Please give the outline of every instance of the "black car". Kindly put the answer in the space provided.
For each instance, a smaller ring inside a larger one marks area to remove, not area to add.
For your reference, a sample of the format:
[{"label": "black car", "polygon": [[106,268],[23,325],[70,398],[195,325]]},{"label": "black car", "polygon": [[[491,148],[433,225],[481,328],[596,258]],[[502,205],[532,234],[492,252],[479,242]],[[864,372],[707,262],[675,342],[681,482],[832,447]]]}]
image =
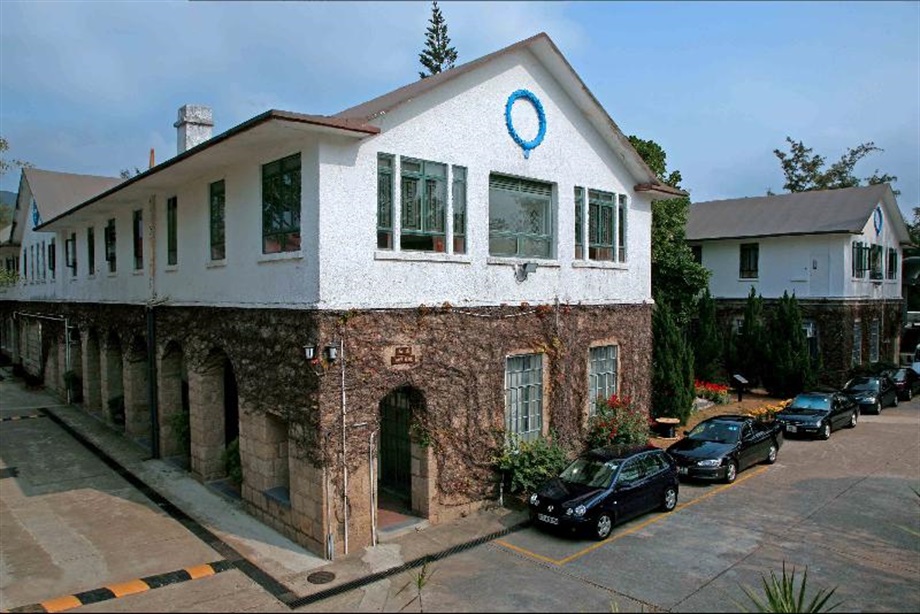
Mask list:
[{"label": "black car", "polygon": [[539,526],[588,534],[598,540],[606,539],[616,524],[654,509],[659,509],[666,512],[674,509],[677,503],[679,484],[675,462],[662,450],[649,445],[631,446],[620,445],[594,449],[583,454],[575,460],[557,477],[545,483],[529,499],[530,518]]},{"label": "black car", "polygon": [[844,427],[854,428],[857,424],[861,409],[849,395],[838,392],[808,392],[797,395],[787,407],[775,414],[775,421],[782,425],[785,435],[810,435],[825,440],[830,438],[832,431]]},{"label": "black car", "polygon": [[896,407],[898,403],[898,396],[896,387],[889,377],[883,375],[879,376],[858,376],[849,380],[843,389],[844,393],[848,395],[859,405],[861,412],[881,413],[882,409],[890,405]]},{"label": "black car", "polygon": [[920,376],[913,368],[907,367],[903,367],[895,370],[891,371],[889,375],[893,382],[897,390],[898,396],[901,400],[910,401],[917,392],[920,391]]},{"label": "black car", "polygon": [[722,480],[731,484],[736,478],[738,473],[748,467],[761,462],[772,464],[776,461],[778,451],[784,441],[782,429],[777,423],[761,423],[748,416],[738,415],[723,415],[702,421],[691,430],[686,432],[685,437],[670,446],[666,451],[677,461],[680,476],[708,480]]}]

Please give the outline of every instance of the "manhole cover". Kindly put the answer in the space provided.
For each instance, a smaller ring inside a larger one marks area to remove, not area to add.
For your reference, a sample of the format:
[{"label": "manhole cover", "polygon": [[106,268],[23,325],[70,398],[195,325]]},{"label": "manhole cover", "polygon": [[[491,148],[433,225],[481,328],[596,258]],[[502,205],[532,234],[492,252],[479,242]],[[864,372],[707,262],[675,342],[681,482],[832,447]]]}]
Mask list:
[{"label": "manhole cover", "polygon": [[307,579],[310,583],[319,584],[323,584],[331,582],[335,579],[335,575],[333,572],[325,571],[318,571],[308,575]]}]

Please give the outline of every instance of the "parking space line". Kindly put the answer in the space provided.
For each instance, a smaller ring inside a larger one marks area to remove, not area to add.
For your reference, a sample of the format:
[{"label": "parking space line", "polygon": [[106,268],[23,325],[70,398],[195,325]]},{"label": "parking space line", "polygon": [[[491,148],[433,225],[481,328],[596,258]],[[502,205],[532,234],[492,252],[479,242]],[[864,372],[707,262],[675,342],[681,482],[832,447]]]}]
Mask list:
[{"label": "parking space line", "polygon": [[[650,525],[667,518],[671,514],[661,513],[625,530],[618,532],[604,540],[596,543],[562,559],[555,559],[541,555],[525,548],[511,544],[502,539],[495,540],[496,544],[534,559],[561,567],[607,544],[638,531]],[[720,486],[686,503],[678,505],[672,512],[676,512],[691,506],[765,472],[769,468],[762,466],[745,474],[732,483]]]},{"label": "parking space line", "polygon": [[214,575],[234,568],[233,564],[225,559],[215,562],[186,568],[179,570],[132,580],[82,592],[43,601],[39,603],[12,608],[8,611],[12,613],[27,612],[62,612],[82,606],[145,592],[160,587]]}]

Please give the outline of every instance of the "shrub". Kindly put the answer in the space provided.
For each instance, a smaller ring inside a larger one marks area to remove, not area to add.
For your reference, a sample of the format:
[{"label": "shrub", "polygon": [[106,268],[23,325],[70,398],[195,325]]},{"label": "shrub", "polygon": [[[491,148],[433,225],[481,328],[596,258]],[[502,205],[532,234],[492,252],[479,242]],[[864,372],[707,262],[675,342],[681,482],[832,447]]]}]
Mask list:
[{"label": "shrub", "polygon": [[693,380],[693,354],[668,307],[664,303],[655,307],[652,317],[653,335],[652,405],[651,410],[653,417],[668,417],[677,418],[684,424],[691,413],[694,399]]},{"label": "shrub", "polygon": [[506,442],[500,456],[494,460],[495,465],[503,474],[506,486],[511,493],[520,493],[533,492],[541,484],[547,480],[558,475],[569,463],[566,450],[553,437],[547,438],[540,437],[531,441],[522,440],[513,434]]},{"label": "shrub", "polygon": [[634,406],[628,396],[622,396],[613,395],[607,400],[598,400],[596,407],[596,413],[588,419],[588,428],[587,443],[590,448],[601,447],[614,444],[639,444],[648,442],[650,432],[648,415],[642,410]]},{"label": "shrub", "polygon": [[222,458],[227,476],[233,484],[239,487],[243,481],[243,476],[241,464],[241,460],[239,446],[239,438],[237,437],[227,446],[222,455]]},{"label": "shrub", "polygon": [[169,415],[166,421],[173,436],[183,452],[187,457],[190,453],[190,415],[187,410],[183,409]]},{"label": "shrub", "polygon": [[787,399],[775,404],[767,405],[747,411],[747,415],[753,417],[760,422],[770,422],[775,418],[775,414],[785,408],[791,403],[792,399]]},{"label": "shrub", "polygon": [[718,404],[724,404],[728,403],[730,399],[729,386],[726,384],[720,384],[696,380],[694,383],[695,395],[712,401]]},{"label": "shrub", "polygon": [[836,590],[836,586],[829,591],[823,589],[819,590],[807,605],[805,596],[807,579],[807,566],[803,574],[800,585],[797,590],[795,579],[795,567],[787,577],[785,562],[783,562],[781,579],[777,578],[775,572],[771,570],[769,582],[766,577],[762,575],[763,591],[763,599],[759,598],[747,587],[742,588],[755,607],[757,612],[787,612],[808,613],[829,612],[840,606],[841,601],[828,606],[828,602]]}]

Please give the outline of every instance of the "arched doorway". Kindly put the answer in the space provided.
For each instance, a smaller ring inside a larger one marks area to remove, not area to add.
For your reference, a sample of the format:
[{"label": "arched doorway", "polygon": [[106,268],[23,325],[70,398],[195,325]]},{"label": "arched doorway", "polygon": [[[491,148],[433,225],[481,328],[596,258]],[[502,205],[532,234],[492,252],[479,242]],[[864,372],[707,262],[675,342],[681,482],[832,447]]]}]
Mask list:
[{"label": "arched doorway", "polygon": [[424,465],[423,473],[427,473],[427,462],[422,462],[423,453],[419,445],[412,441],[412,424],[425,410],[425,400],[421,392],[409,386],[403,386],[392,391],[379,402],[380,427],[377,454],[377,504],[380,528],[385,528],[386,523],[399,521],[401,516],[416,514],[427,506],[422,500],[425,496],[424,492],[413,492],[413,456],[418,458],[420,467]]},{"label": "arched doorway", "polygon": [[166,346],[158,368],[158,396],[160,427],[160,445],[161,455],[187,470],[189,466],[190,450],[189,392],[187,364],[183,350],[177,342],[171,341]]},{"label": "arched doorway", "polygon": [[209,481],[226,477],[229,469],[239,468],[238,440],[239,432],[239,407],[238,388],[232,364],[227,355],[220,349],[214,349],[199,369],[189,372],[189,393],[192,472],[204,480]]}]

